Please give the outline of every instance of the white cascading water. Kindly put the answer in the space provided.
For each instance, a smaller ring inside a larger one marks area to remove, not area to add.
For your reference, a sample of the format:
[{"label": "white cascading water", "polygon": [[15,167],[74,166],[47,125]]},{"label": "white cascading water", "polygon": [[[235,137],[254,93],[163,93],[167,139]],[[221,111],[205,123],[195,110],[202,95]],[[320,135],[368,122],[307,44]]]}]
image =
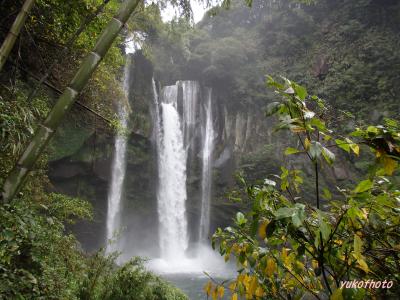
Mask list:
[{"label": "white cascading water", "polygon": [[[154,103],[153,102],[154,107],[154,111],[152,111],[153,115],[152,116],[154,120],[153,136],[153,140],[154,138],[156,144],[157,152],[159,152],[160,147],[162,138],[161,125],[161,118],[160,114],[159,101],[156,84],[154,78],[152,78],[153,97]],[[158,162],[159,164],[159,159]]]},{"label": "white cascading water", "polygon": [[199,240],[200,242],[204,242],[208,238],[210,227],[210,202],[211,194],[212,172],[212,156],[214,148],[214,132],[212,111],[211,96],[211,89],[207,89],[207,102],[205,110],[205,126],[203,127],[202,138],[203,136],[202,163],[202,181],[201,185],[202,197],[201,208]]},{"label": "white cascading water", "polygon": [[[167,86],[163,88],[162,97],[158,98],[156,86],[153,80],[154,103],[155,107],[153,114],[154,122],[154,136],[156,140],[158,168],[158,190],[157,194],[159,225],[159,234],[160,258],[151,260],[148,264],[149,268],[158,273],[184,273],[203,274],[204,270],[212,274],[230,274],[226,266],[217,253],[213,252],[210,246],[205,243],[197,244],[197,249],[194,256],[187,253],[189,242],[189,232],[186,208],[187,194],[186,186],[187,174],[188,153],[192,150],[195,138],[200,132],[203,140],[199,143],[203,154],[202,159],[203,163],[202,182],[201,226],[200,236],[205,239],[209,233],[209,229],[211,185],[212,155],[214,144],[214,132],[212,118],[211,89],[207,95],[207,102],[204,114],[197,114],[200,98],[198,82],[186,81],[177,82],[175,86]],[[178,111],[178,90],[182,86],[182,117]]]},{"label": "white cascading water", "polygon": [[198,82],[194,81],[183,81],[177,83],[181,84],[183,92],[183,130],[185,146],[187,149],[191,146],[195,133],[197,121],[197,106],[199,91],[199,86]]},{"label": "white cascading water", "polygon": [[169,86],[164,88],[161,106],[162,124],[163,125],[162,136],[159,152],[159,171],[158,210],[160,226],[160,242],[161,258],[169,262],[177,261],[178,262],[185,257],[185,252],[188,246],[188,241],[186,211],[186,154],[184,146],[184,139],[179,115],[177,109],[177,86]]},{"label": "white cascading water", "polygon": [[[106,224],[107,228],[107,241],[113,240],[112,244],[108,244],[106,250],[108,253],[120,250],[120,244],[118,238],[114,238],[114,236],[120,228],[121,224],[121,201],[126,168],[126,156],[127,138],[124,131],[126,130],[129,116],[129,112],[127,106],[127,101],[118,101],[118,115],[121,127],[121,131],[116,135],[114,145],[114,155],[112,164],[111,179],[111,184],[109,189],[108,198],[107,220]],[[130,61],[128,58],[124,70],[124,88],[125,96],[128,97],[129,85],[129,71]]]}]

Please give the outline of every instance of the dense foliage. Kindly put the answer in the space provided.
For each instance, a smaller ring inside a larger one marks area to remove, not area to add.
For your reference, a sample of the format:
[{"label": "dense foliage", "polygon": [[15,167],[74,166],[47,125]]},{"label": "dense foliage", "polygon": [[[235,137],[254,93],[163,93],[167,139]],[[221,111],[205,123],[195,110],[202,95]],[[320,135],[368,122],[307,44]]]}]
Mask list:
[{"label": "dense foliage", "polygon": [[[117,254],[106,255],[102,249],[95,256],[85,253],[71,231],[71,225],[78,219],[92,220],[92,207],[87,201],[52,192],[54,188],[47,178],[48,159],[61,158],[77,144],[81,143],[99,129],[111,131],[108,122],[115,126],[113,105],[116,100],[125,100],[121,91],[121,68],[124,64],[122,41],[125,35],[121,35],[115,42],[79,99],[79,105],[73,110],[58,139],[40,159],[28,179],[24,188],[13,202],[0,206],[0,299],[117,299],[186,299],[185,295],[164,281],[145,270],[140,259],[134,259],[121,267],[116,264]],[[46,116],[60,92],[71,79],[81,61],[119,5],[121,1],[67,1],[39,0],[34,7],[0,77],[0,121],[1,125],[0,174],[1,187],[7,174],[12,169],[35,130]],[[1,1],[1,40],[5,37],[20,8],[19,1]],[[74,142],[64,132],[70,132],[73,123],[79,123],[81,138]],[[44,78],[44,85],[38,85],[39,78]],[[73,146],[64,148],[69,142]]]},{"label": "dense foliage", "polygon": [[85,256],[77,249],[77,242],[74,236],[70,234],[64,234],[65,222],[70,222],[77,218],[86,218],[91,216],[90,207],[87,202],[57,194],[50,194],[39,204],[33,202],[27,197],[15,204],[9,204],[1,206],[0,264],[1,268],[0,275],[1,280],[0,287],[0,295],[6,299],[25,299],[29,298],[42,299],[59,299],[63,298],[74,299],[85,274]]},{"label": "dense foliage", "polygon": [[70,224],[81,218],[91,218],[91,207],[88,202],[58,194],[50,194],[39,203],[31,201],[28,197],[13,204],[3,205],[0,209],[1,222],[0,227],[0,299],[144,299],[171,300],[188,299],[181,292],[144,269],[141,260],[136,258],[121,267],[116,266],[117,253],[106,256],[102,250],[95,254],[90,256],[79,250],[79,244],[73,234],[68,231],[66,225]]},{"label": "dense foliage", "polygon": [[312,88],[322,97],[337,108],[357,113],[357,119],[372,119],[376,121],[383,116],[389,116],[398,113],[396,84],[399,75],[397,71],[400,60],[398,45],[400,28],[399,17],[400,4],[396,1],[359,0],[355,1],[316,1],[311,5],[306,5],[287,0],[271,1],[253,1],[250,9],[244,5],[242,1],[231,1],[230,11],[218,6],[211,9],[208,16],[195,27],[191,29],[177,21],[166,28],[149,33],[154,50],[153,60],[157,77],[165,83],[170,83],[178,79],[194,79],[199,80],[224,94],[224,98],[230,99],[230,107],[235,108],[252,106],[258,108],[265,105],[266,99],[271,99],[271,95],[264,92],[263,77],[266,73],[274,75],[284,75]]},{"label": "dense foliage", "polygon": [[[238,276],[226,288],[232,291],[232,299],[238,299],[238,295],[251,299],[299,299],[305,295],[318,299],[364,299],[394,299],[399,293],[399,229],[400,222],[399,199],[400,194],[396,180],[391,178],[398,169],[400,142],[400,127],[398,122],[388,118],[383,125],[358,128],[348,136],[338,136],[328,128],[328,123],[322,118],[328,114],[323,100],[316,96],[309,95],[304,87],[285,79],[283,83],[277,82],[270,77],[267,84],[273,88],[282,101],[270,103],[266,115],[277,114],[279,118],[277,130],[289,130],[298,138],[297,147],[290,147],[285,150],[285,155],[305,155],[314,169],[315,197],[302,195],[303,171],[290,167],[281,166],[282,173],[266,179],[262,185],[248,185],[243,179],[245,198],[253,205],[249,213],[238,212],[233,226],[216,232],[213,238],[213,246],[218,244],[220,253],[226,260],[235,259],[239,265]],[[335,152],[340,149],[354,158],[368,148],[375,154],[376,164],[365,178],[359,178],[352,188],[338,187],[334,190],[320,187],[320,168],[330,168],[335,162]],[[214,285],[210,282],[206,287],[206,293],[216,299],[224,293],[224,285]],[[355,280],[364,281],[364,285],[355,287],[344,283]],[[380,280],[379,287],[369,285]]]}]

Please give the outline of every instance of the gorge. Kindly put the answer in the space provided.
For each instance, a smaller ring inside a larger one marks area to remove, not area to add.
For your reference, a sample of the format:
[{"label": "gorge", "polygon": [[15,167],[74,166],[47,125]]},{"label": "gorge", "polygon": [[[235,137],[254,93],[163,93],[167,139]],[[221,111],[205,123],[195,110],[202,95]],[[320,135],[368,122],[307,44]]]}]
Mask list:
[{"label": "gorge", "polygon": [[[399,194],[399,78],[400,2],[395,0],[258,0],[206,1],[210,6],[202,20],[195,23],[191,16],[189,1],[126,1],[139,6],[124,26],[113,17],[122,1],[62,0],[37,0],[0,75],[0,183],[9,190],[10,174],[18,168],[27,179],[13,201],[0,205],[0,298],[15,299],[122,299],[159,300],[242,299],[306,299],[313,296],[320,299],[390,299],[398,294]],[[342,293],[337,287],[342,280],[382,280],[386,276],[397,280],[393,289],[359,289]],[[24,1],[3,0],[1,6],[1,36],[5,37]],[[102,61],[91,51],[108,21],[116,40],[101,51]],[[92,73],[76,73],[87,52],[98,68]],[[63,90],[68,91],[75,102],[51,114]],[[78,85],[80,92],[75,94],[67,84],[83,75],[90,81]],[[163,17],[166,4],[183,14],[166,21]],[[47,145],[32,138],[35,133],[45,134]],[[43,129],[49,115],[55,118],[51,130]],[[30,149],[37,147],[27,165],[22,163]]]}]

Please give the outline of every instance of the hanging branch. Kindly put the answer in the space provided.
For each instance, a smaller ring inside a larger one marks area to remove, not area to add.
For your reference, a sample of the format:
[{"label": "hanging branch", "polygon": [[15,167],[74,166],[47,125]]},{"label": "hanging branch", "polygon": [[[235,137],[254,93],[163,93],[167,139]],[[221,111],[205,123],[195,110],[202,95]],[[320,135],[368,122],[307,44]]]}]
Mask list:
[{"label": "hanging branch", "polygon": [[50,75],[53,69],[58,62],[67,55],[70,49],[77,39],[81,33],[85,30],[86,26],[90,23],[102,12],[104,8],[110,0],[104,0],[102,4],[91,14],[86,17],[82,22],[80,26],[76,32],[72,35],[64,46],[64,48],[59,55],[58,55],[47,69],[45,74],[41,77],[39,81],[31,92],[28,96],[28,102],[34,98],[38,91],[40,86],[45,82]]},{"label": "hanging branch", "polygon": [[13,170],[9,173],[4,183],[2,190],[2,197],[1,201],[4,203],[9,202],[13,199],[23,185],[28,174],[45,148],[50,139],[65,116],[75,102],[78,95],[83,89],[100,62],[107,52],[120,31],[141,0],[126,0],[121,6],[116,16],[114,16],[100,35],[94,48],[85,58],[75,76],[59,98],[55,105],[48,115],[44,123],[39,125],[30,143],[26,148]]},{"label": "hanging branch", "polygon": [[0,49],[0,71],[1,71],[11,51],[20,32],[23,27],[28,14],[34,4],[35,0],[26,0],[14,22]]}]

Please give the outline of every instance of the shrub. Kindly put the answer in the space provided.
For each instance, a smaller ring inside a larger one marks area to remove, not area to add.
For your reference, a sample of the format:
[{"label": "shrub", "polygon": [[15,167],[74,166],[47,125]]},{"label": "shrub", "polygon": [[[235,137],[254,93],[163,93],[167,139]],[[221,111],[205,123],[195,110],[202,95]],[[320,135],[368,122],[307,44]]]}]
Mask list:
[{"label": "shrub", "polygon": [[[400,232],[400,192],[393,182],[400,155],[400,127],[396,121],[387,119],[383,125],[358,128],[348,136],[335,136],[322,118],[328,114],[324,101],[316,96],[310,96],[304,87],[286,79],[281,83],[269,78],[268,83],[283,100],[269,104],[267,115],[277,114],[279,118],[277,129],[288,129],[298,138],[298,147],[285,149],[285,155],[304,155],[313,167],[315,195],[305,195],[301,193],[304,179],[300,170],[281,167],[282,173],[266,179],[262,185],[249,185],[242,179],[246,197],[252,204],[252,209],[247,213],[238,212],[233,227],[217,230],[213,237],[213,248],[218,244],[220,253],[227,260],[234,258],[239,266],[237,277],[230,283],[214,284],[210,282],[205,286],[206,293],[214,299],[223,296],[225,288],[231,291],[233,300],[243,295],[246,299],[299,299],[303,297],[321,299],[394,299],[400,292],[399,256]],[[339,148],[353,156],[359,156],[360,144],[366,144],[376,157],[375,168],[364,178],[359,178],[355,187],[334,190],[320,187],[321,167],[331,167],[336,159],[333,149]],[[345,288],[343,282],[352,280],[363,280],[370,285],[360,288]],[[371,288],[372,281],[385,281],[385,286],[391,280],[392,288]],[[354,142],[350,137],[359,140]]]}]

